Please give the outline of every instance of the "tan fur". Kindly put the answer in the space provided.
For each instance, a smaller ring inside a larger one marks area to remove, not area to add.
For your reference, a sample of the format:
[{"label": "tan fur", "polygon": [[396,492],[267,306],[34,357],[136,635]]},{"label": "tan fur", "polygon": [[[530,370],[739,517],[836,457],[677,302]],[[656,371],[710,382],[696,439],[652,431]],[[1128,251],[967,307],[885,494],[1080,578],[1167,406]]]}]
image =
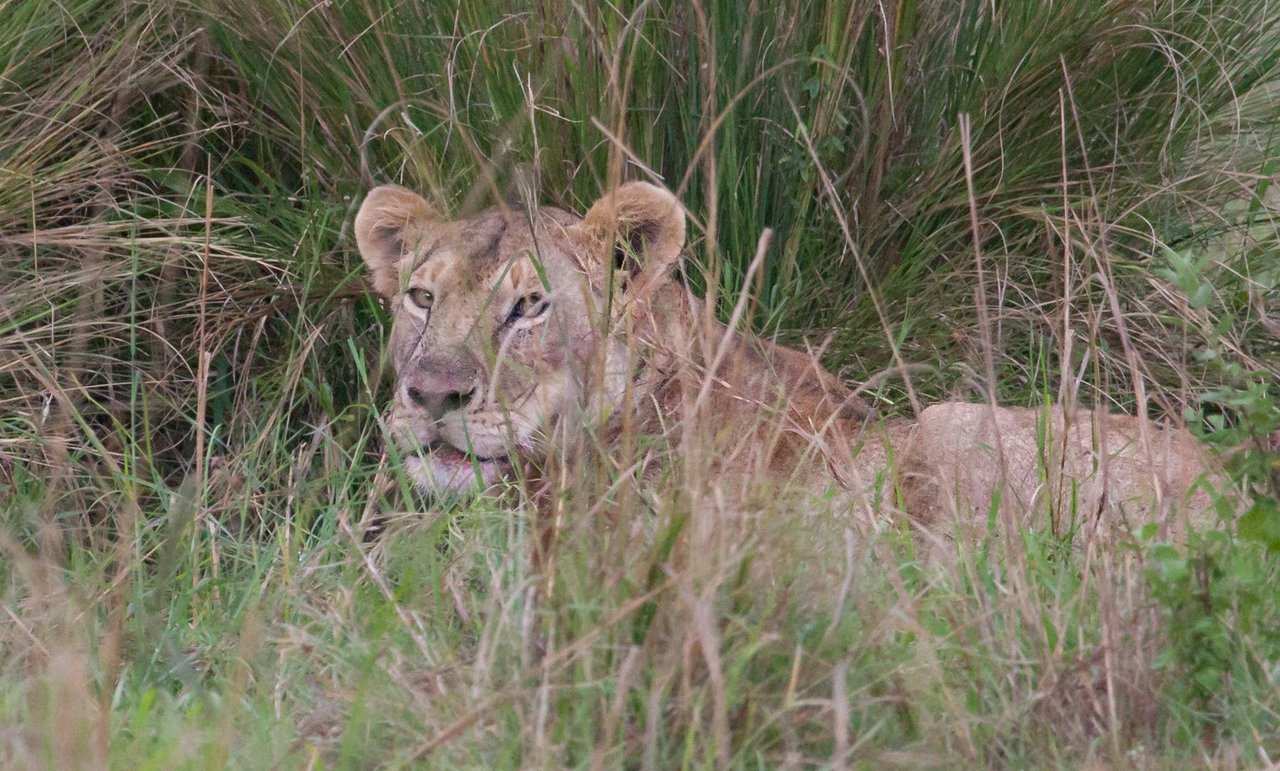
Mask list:
[{"label": "tan fur", "polygon": [[726,479],[768,479],[812,492],[839,490],[845,505],[877,517],[901,507],[924,531],[950,534],[948,522],[985,523],[995,494],[1020,513],[1048,511],[1054,528],[1155,521],[1167,526],[1188,510],[1207,511],[1208,497],[1190,489],[1209,465],[1191,435],[1127,417],[1028,410],[950,403],[927,407],[916,421],[869,422],[869,409],[810,355],[725,329],[673,275],[685,242],[684,213],[675,197],[652,185],[632,182],[604,196],[581,218],[549,207],[529,212],[495,208],[462,220],[445,220],[417,194],[391,185],[372,190],[356,218],[355,232],[375,290],[390,302],[395,318],[388,349],[397,377],[390,431],[414,480],[429,494],[460,493],[491,485],[525,460],[536,462],[588,434],[608,444],[630,432],[653,438],[669,452],[714,459],[707,470]]},{"label": "tan fur", "polygon": [[958,537],[984,534],[991,516],[1001,525],[1032,526],[1058,534],[1108,540],[1137,533],[1149,522],[1157,526],[1160,537],[1183,537],[1189,519],[1201,525],[1211,523],[1212,490],[1227,492],[1227,485],[1200,443],[1184,429],[1165,427],[1132,416],[1080,410],[1014,408],[965,403],[942,403],[923,410],[912,433],[899,474],[909,512],[917,524],[936,533]]},{"label": "tan fur", "polygon": [[[607,438],[629,428],[660,436],[678,415],[690,419],[688,399],[723,428],[755,432],[730,464],[776,473],[792,470],[813,447],[813,436],[854,434],[867,410],[811,357],[756,338],[732,335],[708,317],[702,303],[671,277],[686,239],[683,208],[671,194],[645,183],[629,183],[603,197],[581,219],[551,207],[529,212],[495,208],[462,220],[443,221],[425,201],[403,188],[384,186],[371,191],[356,218],[355,232],[374,290],[389,301],[395,315],[388,351],[398,377],[389,428],[412,476],[428,493],[460,493],[496,482],[518,461],[537,460],[585,430]],[[548,304],[541,316],[510,322],[511,315],[535,298]],[[429,310],[418,303],[429,296]]]}]

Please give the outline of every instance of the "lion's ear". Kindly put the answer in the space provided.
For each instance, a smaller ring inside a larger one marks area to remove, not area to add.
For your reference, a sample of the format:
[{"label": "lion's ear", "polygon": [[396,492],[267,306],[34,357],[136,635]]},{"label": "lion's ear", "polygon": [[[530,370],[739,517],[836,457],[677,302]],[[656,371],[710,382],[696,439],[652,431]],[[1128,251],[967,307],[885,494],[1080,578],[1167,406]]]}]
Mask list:
[{"label": "lion's ear", "polygon": [[[655,277],[664,273],[678,261],[686,239],[685,212],[677,198],[666,190],[644,182],[630,182],[605,195],[594,204],[577,227],[586,235],[593,248],[593,257],[598,260],[612,260],[613,269],[619,272],[623,283],[629,283],[643,275]],[[608,266],[601,263],[600,268],[607,270]]]},{"label": "lion's ear", "polygon": [[414,249],[429,223],[437,220],[437,216],[426,200],[411,191],[395,185],[383,185],[369,191],[356,216],[354,226],[358,249],[369,270],[373,288],[381,297],[392,298],[399,292],[401,264],[408,251]]}]

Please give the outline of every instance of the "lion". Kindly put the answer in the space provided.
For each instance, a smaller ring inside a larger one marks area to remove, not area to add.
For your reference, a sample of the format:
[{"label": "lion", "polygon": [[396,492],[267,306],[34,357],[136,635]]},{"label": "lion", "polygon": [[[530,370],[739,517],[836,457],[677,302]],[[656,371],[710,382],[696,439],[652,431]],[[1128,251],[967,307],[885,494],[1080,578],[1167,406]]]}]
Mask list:
[{"label": "lion", "polygon": [[497,482],[517,461],[543,458],[568,426],[620,424],[628,416],[638,425],[653,425],[685,413],[685,399],[701,399],[707,414],[756,416],[762,409],[785,413],[798,430],[781,432],[752,457],[777,472],[813,441],[797,435],[803,431],[852,436],[868,413],[866,405],[808,355],[750,335],[731,334],[714,321],[711,335],[698,334],[707,315],[701,301],[672,276],[685,242],[685,212],[673,195],[654,186],[633,181],[602,198],[581,218],[548,206],[530,210],[494,207],[462,220],[446,220],[421,197],[402,187],[382,186],[370,192],[357,214],[354,233],[374,289],[395,312],[387,351],[396,377],[389,422],[392,439],[406,453],[405,468],[424,493],[462,493]]},{"label": "lion", "polygon": [[909,511],[918,528],[955,539],[963,535],[980,536],[988,528],[990,515],[1011,516],[1014,527],[1032,528],[1039,522],[1056,536],[1105,541],[1138,536],[1151,525],[1150,537],[1183,540],[1190,526],[1212,526],[1218,501],[1234,506],[1234,492],[1206,447],[1187,430],[1130,415],[1052,405],[1041,408],[1010,407],[947,401],[923,409],[913,428],[898,472]]},{"label": "lion", "polygon": [[947,521],[984,522],[994,498],[1098,520],[1103,510],[1120,510],[1121,517],[1159,515],[1163,523],[1186,508],[1210,508],[1195,484],[1212,466],[1189,432],[1123,416],[950,403],[929,406],[915,419],[877,420],[868,404],[822,366],[814,355],[725,327],[677,276],[686,238],[685,211],[674,195],[649,183],[629,182],[602,196],[582,217],[551,207],[496,206],[464,219],[448,219],[418,194],[397,185],[380,186],[369,192],[355,219],[355,237],[374,291],[387,301],[394,317],[387,348],[396,383],[387,425],[406,471],[423,494],[438,497],[465,495],[485,488],[588,437],[599,446],[637,435],[665,438],[667,451],[714,455],[713,473],[740,480],[773,479],[817,494],[837,490],[862,511],[897,511],[927,530],[945,533]]}]

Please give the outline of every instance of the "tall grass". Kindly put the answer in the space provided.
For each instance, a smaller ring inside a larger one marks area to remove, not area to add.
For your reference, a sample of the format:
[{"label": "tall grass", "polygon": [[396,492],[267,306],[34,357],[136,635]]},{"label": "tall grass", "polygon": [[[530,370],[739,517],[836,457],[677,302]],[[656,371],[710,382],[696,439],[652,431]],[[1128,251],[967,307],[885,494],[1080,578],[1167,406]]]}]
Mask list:
[{"label": "tall grass", "polygon": [[1041,533],[958,545],[954,562],[930,563],[902,533],[853,537],[830,512],[714,496],[694,482],[606,497],[586,483],[561,490],[563,531],[542,575],[529,563],[529,507],[520,496],[447,510],[415,502],[379,448],[384,312],[367,296],[347,229],[359,195],[373,183],[398,180],[461,214],[531,186],[541,201],[580,211],[621,177],[662,180],[689,204],[694,242],[686,274],[726,311],[737,299],[762,229],[779,234],[752,286],[756,330],[822,348],[825,361],[853,381],[876,377],[885,412],[907,412],[906,381],[883,370],[904,363],[922,399],[994,388],[1006,402],[1069,398],[1177,417],[1197,403],[1213,425],[1239,418],[1228,387],[1280,373],[1274,196],[1280,11],[1263,2],[816,2],[557,4],[136,0],[0,1],[0,498],[2,509],[0,759],[7,765],[299,766],[614,766],[1265,765],[1278,757],[1275,600],[1248,594],[1274,580],[1274,558],[1227,537],[1233,563],[1139,550],[1084,554]]},{"label": "tall grass", "polygon": [[[763,7],[741,14],[722,8],[644,6],[630,17],[615,10],[547,7],[515,15],[476,3],[459,12],[359,4],[276,6],[274,17],[255,6],[218,15],[226,34],[258,42],[238,49],[238,67],[291,148],[288,169],[345,185],[393,179],[421,186],[442,201],[473,207],[509,190],[513,169],[532,164],[546,199],[572,208],[592,199],[623,157],[636,161],[632,176],[656,175],[683,194],[707,239],[699,251],[726,296],[736,293],[762,224],[787,234],[760,276],[761,327],[838,330],[832,353],[874,352],[884,362],[889,341],[868,297],[868,282],[886,294],[881,313],[894,329],[908,326],[917,344],[948,345],[950,336],[975,336],[971,297],[951,290],[957,270],[968,276],[972,239],[957,117],[968,114],[982,242],[1012,256],[1007,269],[1033,308],[1061,302],[1064,280],[1086,301],[1099,301],[1091,253],[1105,247],[1127,292],[1138,296],[1153,258],[1241,224],[1225,203],[1255,195],[1271,146],[1275,111],[1264,88],[1275,63],[1276,19],[1265,4],[1243,3],[1206,12],[1186,4],[1079,1],[1056,5],[967,3],[947,10],[925,4],[838,3]],[[1182,330],[1142,323],[1144,351],[1162,354]],[[1181,358],[1155,374],[1170,383],[1190,365]],[[1085,315],[1085,320],[1113,332],[1118,321]],[[1032,332],[1024,321],[1012,334],[1025,347]]]}]

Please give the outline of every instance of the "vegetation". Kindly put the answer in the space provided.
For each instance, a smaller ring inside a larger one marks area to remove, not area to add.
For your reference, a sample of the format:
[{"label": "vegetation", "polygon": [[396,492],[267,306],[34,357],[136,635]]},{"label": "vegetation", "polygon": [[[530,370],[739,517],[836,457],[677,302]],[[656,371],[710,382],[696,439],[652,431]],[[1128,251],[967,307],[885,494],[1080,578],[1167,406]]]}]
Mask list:
[{"label": "vegetation", "polygon": [[[1270,186],[1278,171],[1280,8],[1253,0],[964,0],[952,3],[850,0],[589,4],[351,0],[0,0],[0,609],[0,764],[23,767],[645,767],[971,766],[1264,767],[1280,760],[1280,514],[1272,433],[1280,426],[1280,243]],[[885,413],[910,413],[911,401],[994,392],[1009,404],[1070,399],[1181,420],[1222,446],[1249,507],[1181,546],[1145,540],[1103,551],[1031,531],[957,545],[955,562],[930,563],[905,532],[855,539],[834,519],[766,507],[746,513],[699,493],[691,472],[663,490],[610,495],[572,479],[559,491],[563,534],[539,572],[530,564],[530,510],[520,497],[449,508],[415,503],[381,444],[377,417],[387,397],[378,351],[388,318],[366,291],[348,229],[361,193],[376,182],[402,181],[461,213],[531,189],[542,202],[578,210],[624,176],[665,182],[691,209],[690,281],[727,312],[749,290],[755,330],[816,348],[849,381],[872,381]],[[776,231],[762,272],[742,286],[763,229]]]}]

